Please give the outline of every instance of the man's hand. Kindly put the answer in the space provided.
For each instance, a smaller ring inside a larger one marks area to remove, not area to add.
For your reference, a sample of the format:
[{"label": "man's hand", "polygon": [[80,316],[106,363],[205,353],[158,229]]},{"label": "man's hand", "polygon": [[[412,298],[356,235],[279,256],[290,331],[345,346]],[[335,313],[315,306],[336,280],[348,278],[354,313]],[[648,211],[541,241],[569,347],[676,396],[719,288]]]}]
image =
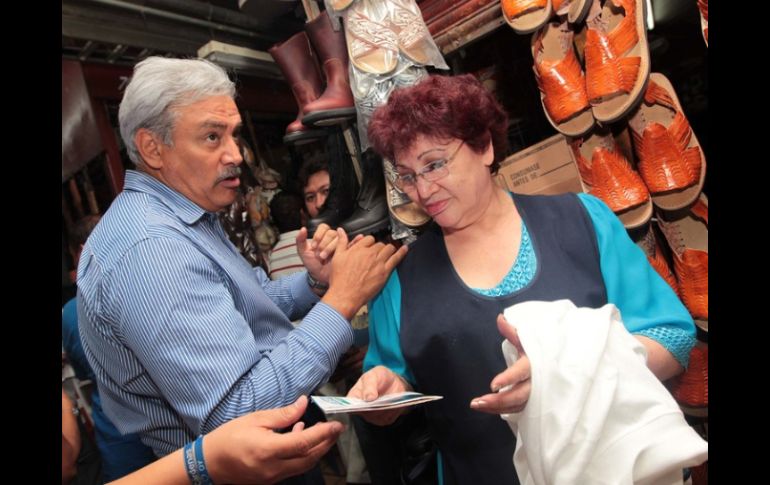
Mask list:
[{"label": "man's hand", "polygon": [[337,232],[333,230],[326,224],[321,224],[316,231],[312,239],[308,239],[307,227],[302,227],[296,238],[297,251],[307,270],[318,281],[324,283],[328,283],[329,279],[331,257],[334,253],[337,241]]},{"label": "man's hand", "polygon": [[[386,367],[382,366],[377,366],[362,375],[355,385],[349,391],[348,396],[368,401],[372,401],[384,395],[412,391],[412,388],[407,381]],[[392,424],[400,415],[407,410],[403,408],[380,411],[369,411],[358,414],[370,423],[381,426]]]},{"label": "man's hand", "polygon": [[530,379],[531,371],[529,359],[525,354],[515,328],[506,321],[501,313],[497,318],[498,331],[515,346],[519,353],[520,358],[511,366],[501,373],[494,377],[490,384],[493,393],[475,398],[471,401],[470,407],[475,410],[495,414],[504,414],[521,412],[526,405],[531,391],[531,383]]},{"label": "man's hand", "polygon": [[[301,228],[296,238],[296,241],[298,253],[309,273],[318,281],[328,285],[331,268],[330,262],[336,250],[338,239],[338,230],[333,230],[326,224],[321,224],[317,229],[313,238],[308,240],[306,227]],[[362,239],[363,235],[358,235],[348,244],[351,245]]]},{"label": "man's hand", "polygon": [[[307,397],[302,396],[294,404],[281,408],[255,412],[228,422],[206,435],[203,440],[203,453],[208,466],[209,475],[215,483],[241,483],[272,484],[285,478],[303,473],[312,468],[334,443],[344,428],[341,423],[334,421],[319,423],[305,430],[303,422],[297,422],[302,416],[308,404]],[[280,434],[272,430],[293,426],[292,431]]]},{"label": "man's hand", "polygon": [[75,406],[62,388],[62,484],[68,483],[76,476],[77,470],[77,460],[81,447],[81,437],[77,421],[78,417],[72,412]]},{"label": "man's hand", "polygon": [[366,236],[349,243],[346,233],[341,229],[337,229],[336,251],[331,263],[331,272],[329,276],[330,289],[321,300],[341,313],[346,319],[351,320],[359,309],[382,288],[393,270],[406,255],[407,249],[405,245],[398,249],[392,244],[377,243],[372,236]]}]

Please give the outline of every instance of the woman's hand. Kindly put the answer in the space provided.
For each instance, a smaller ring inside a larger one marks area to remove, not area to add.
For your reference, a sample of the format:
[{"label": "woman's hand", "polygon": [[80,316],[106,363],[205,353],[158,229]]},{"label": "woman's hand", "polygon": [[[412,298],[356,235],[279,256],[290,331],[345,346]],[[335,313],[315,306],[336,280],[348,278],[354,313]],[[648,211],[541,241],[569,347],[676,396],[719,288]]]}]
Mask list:
[{"label": "woman's hand", "polygon": [[511,366],[493,378],[490,387],[493,392],[473,399],[470,405],[472,409],[493,414],[504,414],[521,412],[526,405],[531,391],[531,383],[530,378],[531,370],[529,360],[522,347],[516,329],[506,321],[504,316],[500,314],[497,319],[498,330],[509,342],[515,346],[519,353],[519,359]]},{"label": "woman's hand", "polygon": [[[370,401],[374,400],[384,395],[411,391],[412,388],[406,380],[386,367],[382,366],[377,366],[362,375],[349,392],[347,396]],[[392,424],[405,410],[402,408],[382,411],[370,411],[357,414],[370,423],[381,426]]]}]

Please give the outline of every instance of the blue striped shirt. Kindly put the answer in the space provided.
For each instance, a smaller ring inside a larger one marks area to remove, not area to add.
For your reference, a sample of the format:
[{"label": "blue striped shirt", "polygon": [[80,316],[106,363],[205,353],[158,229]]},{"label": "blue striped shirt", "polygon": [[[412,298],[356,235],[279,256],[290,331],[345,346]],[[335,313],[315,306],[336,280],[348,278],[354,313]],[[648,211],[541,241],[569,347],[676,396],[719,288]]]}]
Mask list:
[{"label": "blue striped shirt", "polygon": [[[127,170],[124,190],[115,200],[84,246],[78,270],[78,311],[82,344],[96,375],[104,409],[122,433],[138,432],[160,457],[229,420],[252,411],[286,405],[328,380],[341,354],[352,345],[353,335],[348,321],[331,307],[320,302],[307,284],[305,271],[271,282],[261,268],[252,268],[228,239],[215,214],[206,211],[161,182],[141,172]],[[306,314],[302,323],[295,330],[290,321]]]}]

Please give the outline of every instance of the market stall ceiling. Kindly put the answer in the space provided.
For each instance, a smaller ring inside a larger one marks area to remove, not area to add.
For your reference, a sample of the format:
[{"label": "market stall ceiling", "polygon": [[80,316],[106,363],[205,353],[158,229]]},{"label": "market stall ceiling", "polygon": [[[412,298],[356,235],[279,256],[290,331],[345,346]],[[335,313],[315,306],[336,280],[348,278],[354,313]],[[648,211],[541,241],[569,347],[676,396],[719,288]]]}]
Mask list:
[{"label": "market stall ceiling", "polygon": [[[181,0],[62,0],[62,58],[89,62],[95,62],[130,66],[150,55],[196,57],[200,48],[211,41],[262,51],[303,28],[302,7],[298,0],[215,0],[211,1]],[[276,66],[232,66],[237,70],[261,77],[272,78],[279,76]],[[243,4],[243,11],[239,7],[239,3]]]},{"label": "market stall ceiling", "polygon": [[[130,66],[150,55],[197,56],[200,48],[212,41],[264,52],[271,46],[303,28],[304,13],[300,0],[62,0],[62,57],[66,59]],[[665,24],[695,8],[695,0],[651,0],[654,23]],[[252,62],[245,61],[228,67],[240,72],[264,78],[280,78],[277,66]]]}]

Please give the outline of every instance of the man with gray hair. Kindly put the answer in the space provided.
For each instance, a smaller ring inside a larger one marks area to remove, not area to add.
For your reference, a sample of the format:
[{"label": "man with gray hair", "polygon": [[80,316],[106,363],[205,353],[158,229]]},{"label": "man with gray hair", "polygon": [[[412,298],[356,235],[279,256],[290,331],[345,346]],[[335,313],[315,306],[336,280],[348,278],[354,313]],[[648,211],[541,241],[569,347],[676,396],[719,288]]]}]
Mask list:
[{"label": "man with gray hair", "polygon": [[[120,132],[137,170],[127,170],[124,191],[115,199],[84,247],[78,269],[78,309],[83,347],[96,374],[105,410],[122,433],[137,432],[159,457],[169,453],[223,423],[255,410],[288,405],[326,381],[354,339],[349,320],[381,287],[407,250],[376,242],[370,236],[349,242],[344,231],[322,226],[310,240],[304,227],[297,238],[298,249],[307,270],[271,282],[261,268],[252,268],[229,241],[215,214],[235,200],[242,160],[239,142],[241,119],[234,100],[235,87],[221,68],[207,61],[151,57],[137,64],[119,109]],[[304,321],[295,330],[290,321],[304,315]]]}]

